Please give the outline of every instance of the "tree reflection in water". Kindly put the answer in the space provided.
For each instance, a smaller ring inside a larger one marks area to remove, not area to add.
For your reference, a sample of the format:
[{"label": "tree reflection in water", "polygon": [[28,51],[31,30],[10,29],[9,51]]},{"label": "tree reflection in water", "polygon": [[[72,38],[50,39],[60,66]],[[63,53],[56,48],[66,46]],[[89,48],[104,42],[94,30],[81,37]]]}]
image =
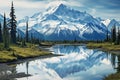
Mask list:
[{"label": "tree reflection in water", "polygon": [[16,66],[13,66],[11,67],[5,64],[1,64],[0,67],[0,80],[15,80],[14,77],[14,76],[16,73]]},{"label": "tree reflection in water", "polygon": [[14,64],[9,66],[5,64],[0,64],[0,80],[17,80],[15,78],[25,77],[30,76],[28,73],[28,68],[29,62],[26,62],[26,74],[24,73],[17,73],[16,69],[16,65],[14,65]]},{"label": "tree reflection in water", "polygon": [[29,63],[27,60],[26,65],[26,73],[28,76],[28,71]]},{"label": "tree reflection in water", "polygon": [[114,70],[115,68],[117,72],[120,72],[120,55],[117,55],[111,54],[111,62],[113,66]]},{"label": "tree reflection in water", "polygon": [[[57,80],[64,78],[65,79],[71,79],[78,80],[82,78],[84,78],[81,80],[101,80],[102,76],[104,75],[108,75],[116,72],[120,72],[120,56],[117,56],[112,54],[108,54],[105,52],[100,51],[96,50],[88,49],[86,47],[82,46],[72,46],[68,45],[62,46],[64,45],[57,45],[59,46],[54,46],[51,48],[54,53],[59,54],[63,54],[64,56],[55,57],[43,59],[38,59],[30,61],[26,61],[22,63],[14,65],[13,63],[12,69],[7,67],[7,69],[2,70],[3,66],[1,69],[0,67],[0,80],[11,80],[9,79],[14,80],[13,78],[23,78],[24,76],[24,80],[34,80],[27,77],[30,73],[32,75],[31,77],[41,80],[53,80],[51,79]],[[34,75],[38,74],[38,77],[34,76]],[[5,71],[3,76],[3,71]],[[5,74],[5,73],[9,73],[10,74]],[[6,78],[6,79],[1,79],[2,78]],[[8,77],[8,79],[7,79],[7,75]],[[5,65],[4,67],[5,68]],[[96,73],[93,73],[94,72]],[[57,79],[56,78],[57,76]],[[74,79],[75,78],[77,79]]]},{"label": "tree reflection in water", "polygon": [[117,61],[118,65],[117,63],[117,68],[116,68],[118,73],[119,71],[120,73],[120,54],[118,57],[118,63]]}]

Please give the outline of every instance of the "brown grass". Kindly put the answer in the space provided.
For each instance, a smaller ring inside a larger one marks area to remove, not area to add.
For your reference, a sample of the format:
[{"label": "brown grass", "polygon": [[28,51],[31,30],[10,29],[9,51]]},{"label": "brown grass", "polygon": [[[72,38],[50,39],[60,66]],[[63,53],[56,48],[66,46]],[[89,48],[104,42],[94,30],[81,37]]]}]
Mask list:
[{"label": "brown grass", "polygon": [[120,80],[120,73],[114,73],[116,74],[112,74],[104,78],[106,79],[103,80]]}]

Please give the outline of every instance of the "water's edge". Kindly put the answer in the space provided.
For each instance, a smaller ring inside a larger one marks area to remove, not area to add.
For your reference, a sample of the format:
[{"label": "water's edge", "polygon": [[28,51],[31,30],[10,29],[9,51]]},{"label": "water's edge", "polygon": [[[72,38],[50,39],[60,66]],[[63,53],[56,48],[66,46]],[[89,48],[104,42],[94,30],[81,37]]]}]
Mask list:
[{"label": "water's edge", "polygon": [[[100,51],[96,49],[87,49],[85,46],[85,44],[82,44],[82,47],[81,44],[74,45],[68,44],[67,45],[63,44],[58,44],[51,47],[44,48],[44,50],[52,51],[53,53],[53,54],[45,56],[41,56],[32,58],[25,59],[14,62],[9,63],[5,64],[0,64],[0,71],[4,70],[17,71],[17,73],[13,75],[14,74],[6,75],[8,77],[10,76],[11,79],[16,78],[18,80],[22,80],[24,79],[19,79],[22,77],[26,77],[28,78],[26,79],[24,78],[26,80],[30,80],[32,79],[28,79],[29,78],[35,77],[36,79],[39,78],[42,80],[43,80],[46,78],[42,76],[38,76],[41,74],[46,74],[43,76],[49,76],[46,73],[47,68],[48,70],[48,72],[51,76],[48,77],[49,80],[50,78],[54,80],[54,79],[61,80],[71,79],[72,80],[75,78],[75,80],[79,79],[83,80],[87,78],[84,77],[89,77],[90,80],[96,79],[100,80],[102,80],[98,78],[103,78],[97,75],[104,75],[117,72],[112,68],[112,64],[113,65],[116,65],[116,63],[114,64],[115,61],[114,60],[111,64],[112,55],[110,55],[107,53]],[[95,70],[96,74],[92,75],[88,73],[90,73],[94,72]],[[34,73],[34,71],[38,71],[39,69],[40,67],[40,72],[36,72]],[[24,74],[24,69],[25,67],[27,71],[26,70]],[[91,78],[90,76],[93,76],[96,78]],[[45,71],[41,68],[46,68]],[[105,68],[106,71],[103,71],[105,70],[101,68]],[[77,77],[81,75],[83,77]],[[113,59],[115,58],[117,56],[114,56]],[[5,67],[3,69],[3,66],[7,66]],[[31,71],[32,69],[32,74],[31,73],[30,69]],[[80,72],[83,71],[84,71],[84,73]],[[34,77],[33,74],[34,74],[35,74]],[[85,76],[88,75],[90,75],[89,76]],[[29,75],[31,77],[28,77]],[[19,66],[14,66],[17,65]],[[20,71],[22,71],[23,69],[23,72]],[[54,76],[56,75],[57,77]],[[98,66],[102,66],[100,67]],[[109,67],[110,65],[111,67]],[[85,72],[84,70],[85,68]],[[62,70],[62,74],[61,72]],[[87,70],[87,74],[86,73]],[[1,79],[1,75],[0,77]],[[3,75],[2,77],[4,77]],[[96,75],[97,77],[95,77]],[[54,54],[55,53],[57,54]],[[62,56],[63,55],[65,56]],[[82,61],[84,62],[81,62]],[[33,68],[34,67],[36,68]],[[64,71],[66,72],[63,72]],[[104,72],[101,72],[102,71]],[[44,78],[41,78],[42,77]],[[65,79],[62,79],[63,78]]]}]

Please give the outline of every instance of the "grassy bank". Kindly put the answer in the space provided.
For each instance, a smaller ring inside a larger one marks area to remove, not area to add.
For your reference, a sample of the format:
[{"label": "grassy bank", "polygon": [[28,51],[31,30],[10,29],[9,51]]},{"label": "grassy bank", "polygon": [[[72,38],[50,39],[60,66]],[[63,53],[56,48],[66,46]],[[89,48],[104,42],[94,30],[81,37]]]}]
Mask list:
[{"label": "grassy bank", "polygon": [[104,78],[106,79],[103,80],[120,80],[120,72],[118,73],[112,74]]},{"label": "grassy bank", "polygon": [[[87,47],[90,48],[94,48],[94,49],[98,48],[104,50],[102,51],[107,51],[113,54],[120,55],[120,45],[115,45],[112,43],[107,42],[99,43],[98,43],[91,42],[87,44]],[[120,72],[118,73],[117,73],[106,76],[104,80],[120,80]]]},{"label": "grassy bank", "polygon": [[87,47],[90,48],[98,48],[103,50],[104,51],[108,51],[114,54],[120,55],[120,45],[115,45],[112,43],[108,42],[98,43],[91,42],[87,44]]},{"label": "grassy bank", "polygon": [[27,44],[27,46],[26,47],[22,47],[18,45],[11,45],[9,50],[8,48],[7,50],[1,47],[3,47],[3,44],[0,44],[0,62],[9,62],[14,61],[19,59],[28,58],[40,56],[48,55],[52,54],[50,52],[44,51],[38,48],[38,46],[36,45]]}]

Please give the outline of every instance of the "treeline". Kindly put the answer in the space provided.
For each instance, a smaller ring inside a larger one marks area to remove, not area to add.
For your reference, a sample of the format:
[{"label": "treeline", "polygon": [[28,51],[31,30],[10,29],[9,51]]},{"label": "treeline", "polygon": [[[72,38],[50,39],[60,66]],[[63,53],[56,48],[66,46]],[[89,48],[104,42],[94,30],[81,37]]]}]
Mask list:
[{"label": "treeline", "polygon": [[115,45],[119,45],[120,43],[120,28],[118,27],[117,29],[116,25],[114,25],[111,30],[111,35],[108,34],[108,30],[107,32],[107,36],[105,41],[114,43]]},{"label": "treeline", "polygon": [[[6,49],[8,49],[11,43],[12,44],[21,44],[22,47],[26,46],[26,41],[27,43],[31,43],[33,44],[35,43],[40,44],[41,40],[40,42],[40,39],[36,39],[33,35],[34,34],[30,34],[29,36],[28,29],[29,24],[28,26],[28,21],[26,21],[26,29],[25,36],[21,36],[21,35],[18,31],[17,33],[16,27],[17,29],[17,23],[16,19],[15,10],[13,4],[13,3],[12,1],[11,7],[10,11],[11,9],[9,16],[10,14],[10,18],[8,19],[6,19],[6,16],[4,12],[4,19],[3,23],[0,23],[0,43],[3,43],[4,45],[3,47]],[[120,31],[119,27],[117,30],[115,24],[111,30],[111,34],[110,35],[108,30],[107,29],[106,37],[105,41],[115,43],[113,44],[119,45],[120,43]],[[86,41],[78,41],[75,37],[75,40],[71,41],[64,40],[63,42],[66,43],[75,42],[73,43],[84,42]],[[102,41],[98,41],[100,40],[96,41],[97,42],[104,42]]]},{"label": "treeline", "polygon": [[17,25],[16,17],[14,13],[15,13],[15,10],[13,6],[13,1],[11,7],[10,18],[8,19],[6,19],[6,16],[4,12],[4,17],[3,26],[0,22],[0,43],[4,43],[4,48],[7,49],[9,48],[9,44],[11,43],[16,44],[17,40],[16,42],[16,31],[17,33],[16,29]]},{"label": "treeline", "polygon": [[27,46],[27,44],[25,43],[36,44],[40,44],[41,40],[36,38],[35,37],[32,33],[30,35],[28,32],[28,28],[29,24],[28,26],[28,21],[26,21],[26,27],[25,36],[22,36],[21,33],[18,32],[17,35],[17,42],[22,44],[20,45],[23,47]]},{"label": "treeline", "polygon": [[[31,40],[29,40],[28,33],[28,20],[26,23],[26,36],[24,37],[20,37],[20,35],[17,31],[16,29],[17,27],[17,22],[16,18],[15,11],[13,4],[13,2],[12,2],[9,16],[11,17],[8,19],[7,20],[5,12],[4,14],[4,19],[2,23],[0,21],[0,43],[3,43],[3,48],[5,49],[9,49],[10,48],[10,44],[21,44],[22,48],[24,46],[26,46],[26,42],[30,42],[33,43],[34,41],[33,40],[35,39],[33,39],[31,34]],[[36,39],[35,41],[37,41]]]}]

